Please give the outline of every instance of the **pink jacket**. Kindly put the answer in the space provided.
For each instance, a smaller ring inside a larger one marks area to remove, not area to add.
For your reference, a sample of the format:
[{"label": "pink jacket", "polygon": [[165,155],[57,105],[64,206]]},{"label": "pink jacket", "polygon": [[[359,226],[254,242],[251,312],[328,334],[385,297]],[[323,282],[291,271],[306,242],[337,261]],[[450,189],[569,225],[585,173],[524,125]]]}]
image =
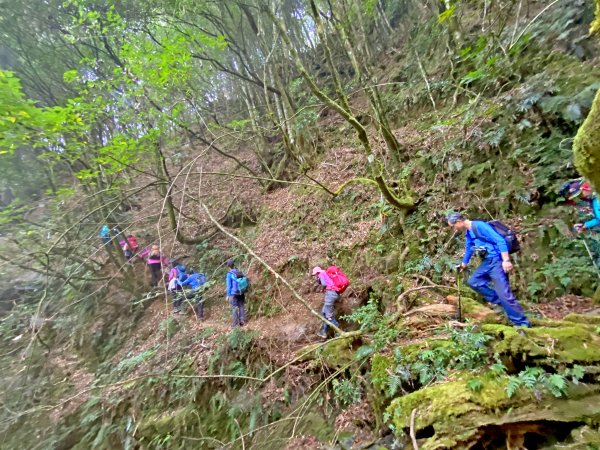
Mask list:
[{"label": "pink jacket", "polygon": [[319,280],[322,286],[324,286],[326,290],[335,290],[335,286],[331,279],[327,274],[326,271],[321,271],[318,275]]},{"label": "pink jacket", "polygon": [[[159,255],[150,255],[146,261],[147,264],[157,264],[159,263],[164,264],[168,264],[169,260],[165,257],[160,255],[160,252]],[[138,255],[142,258],[143,258],[150,254],[151,250],[151,247],[147,247]]]}]

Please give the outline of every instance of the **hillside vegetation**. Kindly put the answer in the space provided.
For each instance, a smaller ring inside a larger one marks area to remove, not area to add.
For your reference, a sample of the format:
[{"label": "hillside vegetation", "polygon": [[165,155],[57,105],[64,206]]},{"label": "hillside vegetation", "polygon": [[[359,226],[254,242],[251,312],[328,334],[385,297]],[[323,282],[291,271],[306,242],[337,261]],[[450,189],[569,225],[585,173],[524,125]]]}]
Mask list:
[{"label": "hillside vegetation", "polygon": [[[2,346],[0,449],[504,449],[598,449],[600,438],[600,272],[592,260],[598,238],[583,239],[571,227],[581,218],[558,194],[563,183],[584,175],[599,190],[600,10],[599,0],[392,0],[229,0],[221,2],[180,0],[49,0],[35,5],[19,0],[4,4],[0,17],[0,335]],[[464,251],[464,238],[449,229],[445,217],[455,210],[481,220],[500,219],[518,232],[521,245],[509,282],[534,326],[519,330],[467,286],[466,275],[455,271]],[[196,319],[186,303],[185,314],[174,314],[165,282],[151,289],[148,269],[140,258],[125,259],[114,230],[135,235],[142,247],[159,244],[162,254],[205,273],[203,321]],[[340,266],[352,282],[336,306],[341,332],[325,340],[318,339],[323,294],[310,275],[313,267]],[[250,277],[247,324],[233,329],[225,292],[226,262],[231,259]],[[105,245],[98,235],[103,224],[110,228],[113,241]]]}]

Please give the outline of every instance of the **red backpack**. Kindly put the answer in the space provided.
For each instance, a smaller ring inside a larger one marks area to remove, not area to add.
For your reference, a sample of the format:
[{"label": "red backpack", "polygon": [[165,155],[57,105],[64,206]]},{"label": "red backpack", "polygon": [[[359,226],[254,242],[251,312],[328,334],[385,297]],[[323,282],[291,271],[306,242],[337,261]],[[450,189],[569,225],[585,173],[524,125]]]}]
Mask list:
[{"label": "red backpack", "polygon": [[334,286],[334,290],[340,294],[344,292],[350,284],[349,280],[342,270],[336,266],[331,266],[326,269],[327,276],[329,276]]}]

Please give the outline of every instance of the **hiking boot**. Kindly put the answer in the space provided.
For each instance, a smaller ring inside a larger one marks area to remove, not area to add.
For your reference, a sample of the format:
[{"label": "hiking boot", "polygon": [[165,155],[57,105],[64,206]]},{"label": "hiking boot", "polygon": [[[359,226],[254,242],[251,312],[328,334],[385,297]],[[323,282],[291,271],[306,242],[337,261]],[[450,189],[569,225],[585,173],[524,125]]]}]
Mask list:
[{"label": "hiking boot", "polygon": [[181,310],[179,309],[174,309],[173,312],[173,314],[181,314]]},{"label": "hiking boot", "polygon": [[327,339],[327,334],[322,332],[318,332],[320,333],[317,333],[317,336],[322,339]]}]

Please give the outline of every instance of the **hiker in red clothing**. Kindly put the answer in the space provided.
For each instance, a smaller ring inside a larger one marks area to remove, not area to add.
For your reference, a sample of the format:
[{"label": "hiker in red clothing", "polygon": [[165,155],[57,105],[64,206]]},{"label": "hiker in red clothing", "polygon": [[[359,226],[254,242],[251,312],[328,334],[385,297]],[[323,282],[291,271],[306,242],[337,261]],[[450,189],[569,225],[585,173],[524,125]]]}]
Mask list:
[{"label": "hiker in red clothing", "polygon": [[136,256],[134,255],[137,254],[139,248],[138,245],[137,238],[133,235],[128,235],[127,237],[127,241],[130,251],[132,252],[132,256]]},{"label": "hiker in red clothing", "polygon": [[[318,282],[325,290],[325,296],[322,311],[323,317],[333,324],[339,327],[339,323],[336,319],[335,312],[335,303],[340,299],[340,295],[343,293],[350,283],[347,277],[337,266],[331,266],[326,271],[317,266],[313,268],[312,275],[316,277]],[[326,339],[329,325],[324,322],[318,334],[320,338]]]}]

